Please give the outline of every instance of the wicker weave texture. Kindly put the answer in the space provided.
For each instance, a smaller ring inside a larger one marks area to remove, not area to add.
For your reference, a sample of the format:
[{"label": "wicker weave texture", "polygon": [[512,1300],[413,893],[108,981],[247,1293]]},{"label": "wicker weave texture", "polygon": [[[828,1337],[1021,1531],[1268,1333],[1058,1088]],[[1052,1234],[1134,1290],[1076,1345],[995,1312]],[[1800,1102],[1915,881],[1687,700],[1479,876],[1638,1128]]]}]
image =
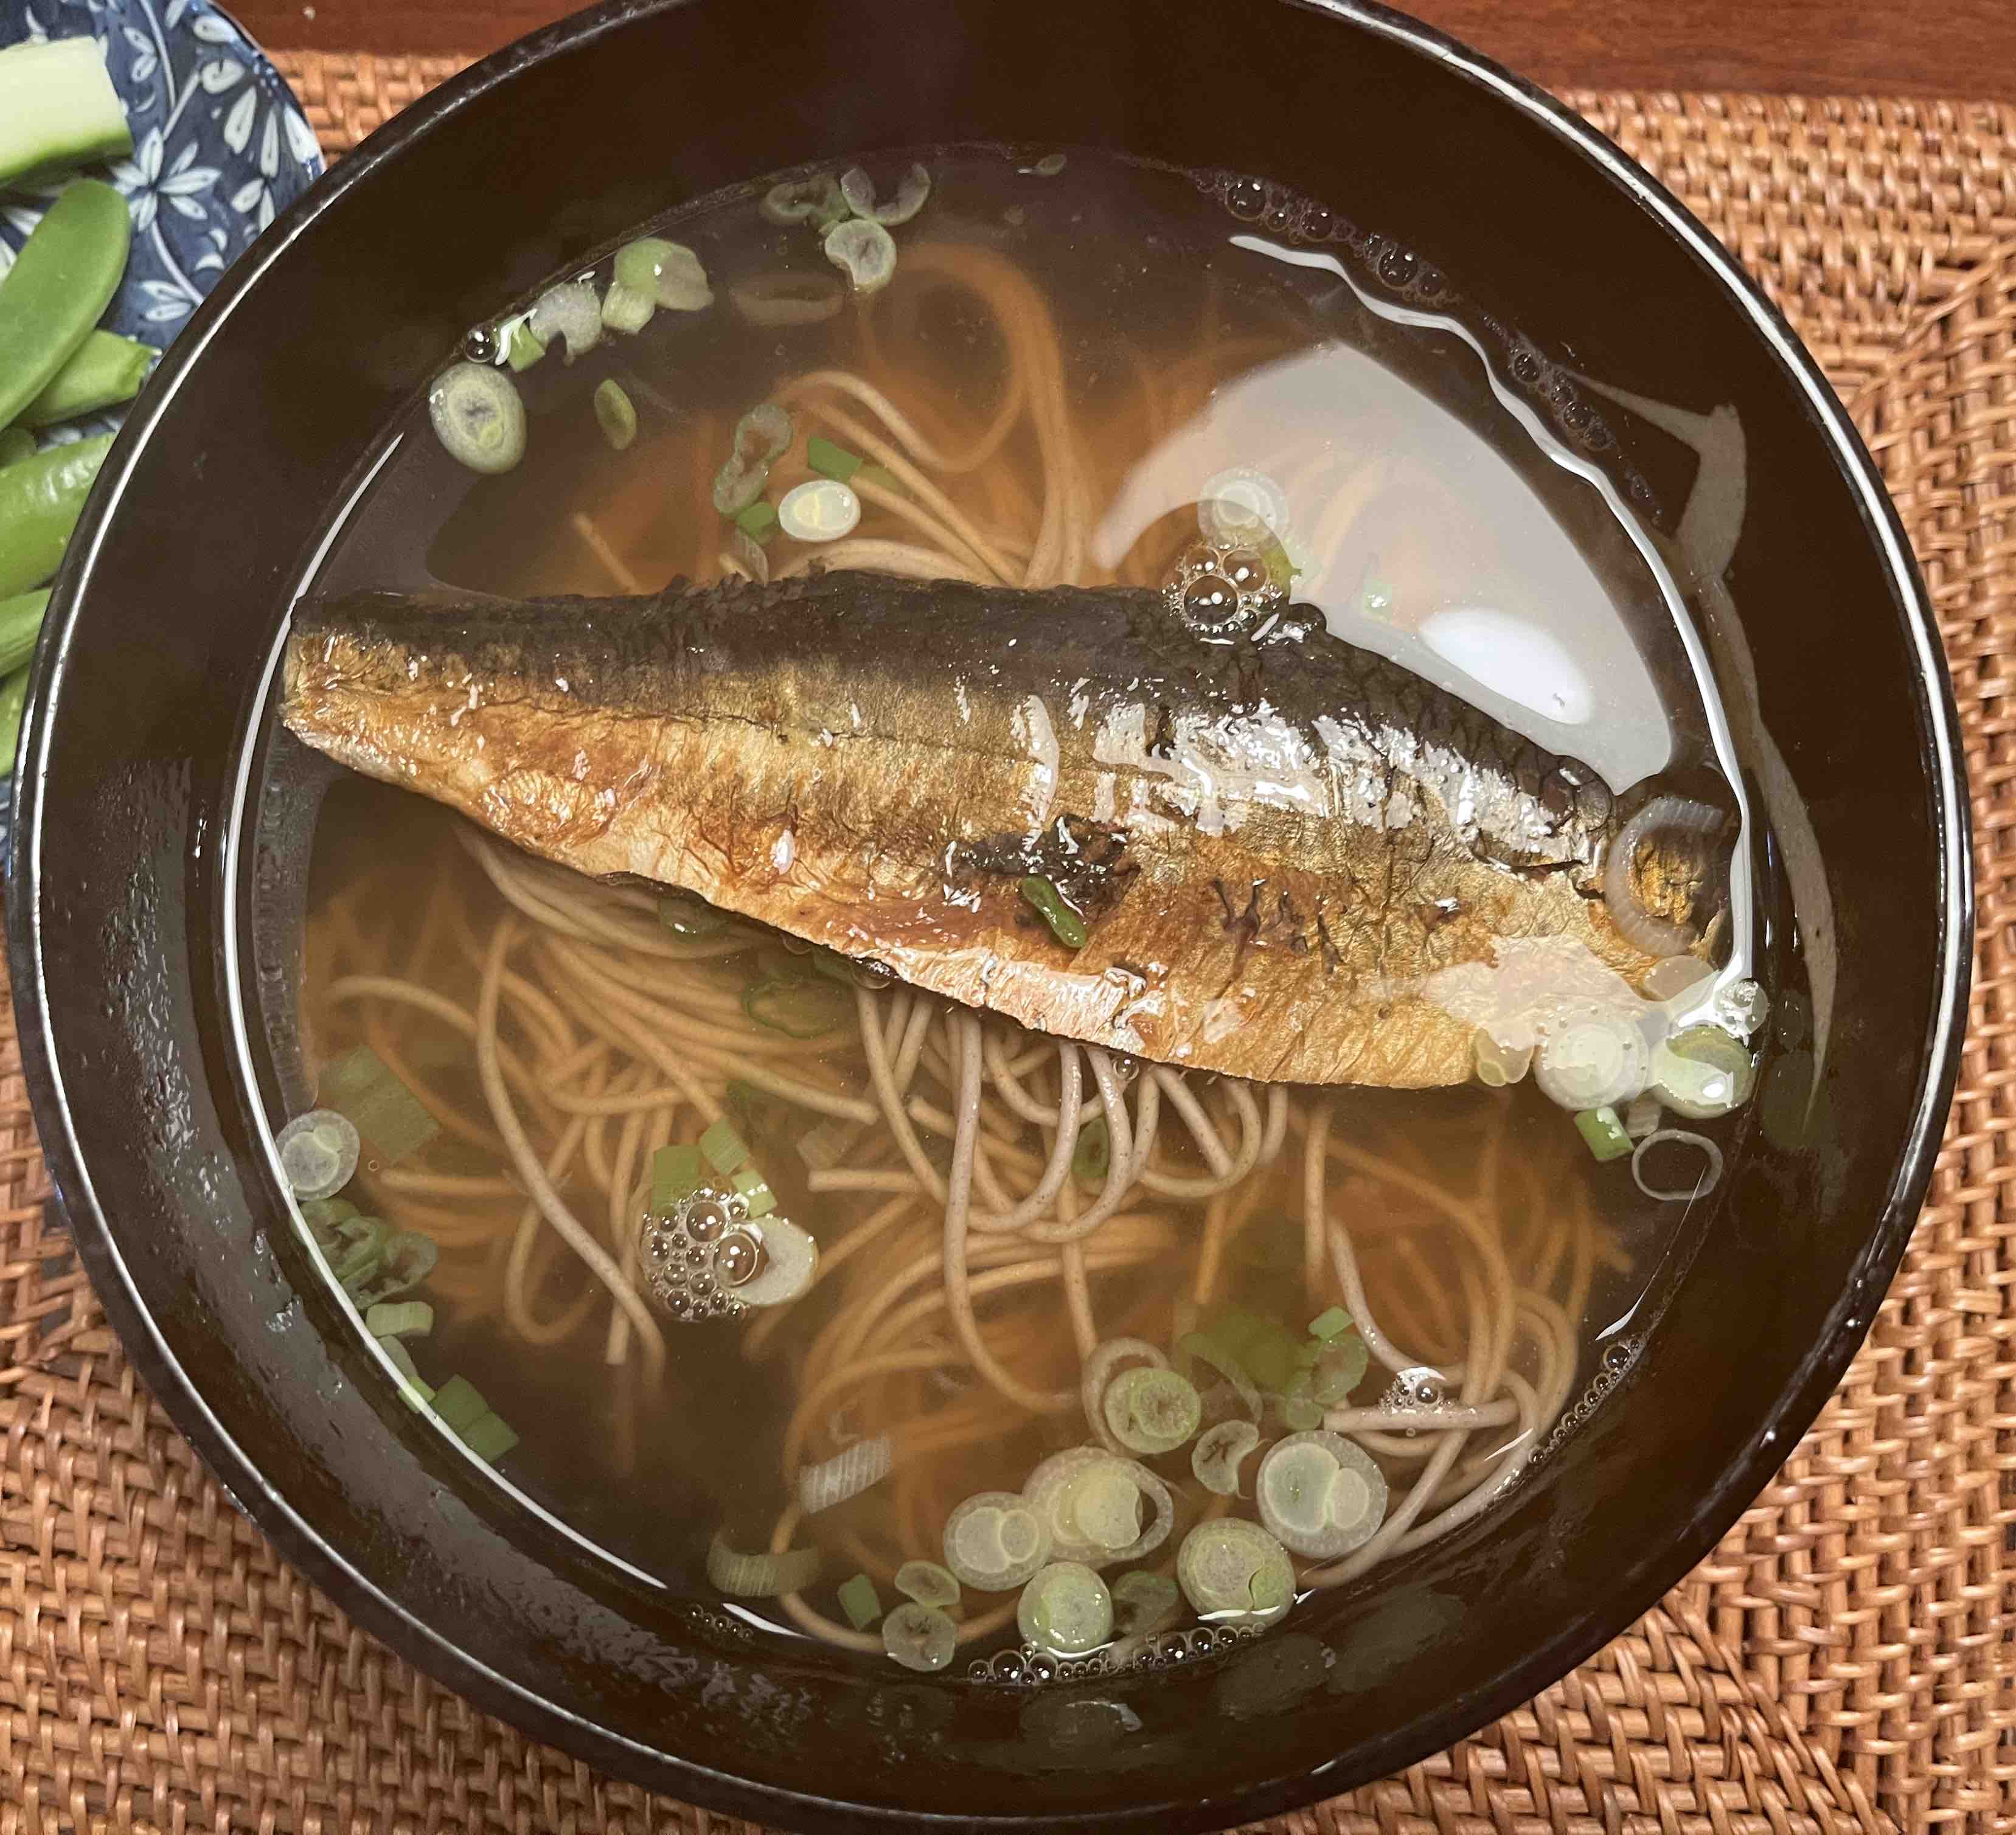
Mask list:
[{"label": "wicker weave texture", "polygon": [[[1672,185],[1765,282],[1834,377],[1880,459],[1926,570],[1955,671],[1974,779],[1980,916],[1977,985],[1960,1087],[1928,1207],[1867,1345],[1836,1398],[1766,1492],[1697,1572],[1600,1656],[1495,1726],[1400,1776],[1268,1826],[1297,1835],[1791,1835],[1846,1830],[2016,1830],[2016,111],[1986,105],[1706,95],[1578,94],[1571,102]],[[45,1201],[49,1186],[27,1111],[10,1020],[0,1015],[0,1831],[236,1830],[537,1835],[747,1828],[615,1783],[479,1714],[357,1631],[237,1515],[133,1376]],[[453,61],[307,54],[279,57],[332,153],[347,148],[455,67]]]}]

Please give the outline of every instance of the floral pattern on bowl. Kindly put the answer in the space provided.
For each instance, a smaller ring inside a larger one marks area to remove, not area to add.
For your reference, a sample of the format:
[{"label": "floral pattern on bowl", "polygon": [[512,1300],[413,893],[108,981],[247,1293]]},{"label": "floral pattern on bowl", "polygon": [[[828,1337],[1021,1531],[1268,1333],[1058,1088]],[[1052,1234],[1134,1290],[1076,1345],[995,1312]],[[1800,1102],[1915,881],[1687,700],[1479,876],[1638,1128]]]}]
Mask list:
[{"label": "floral pattern on bowl", "polygon": [[[290,88],[234,20],[208,0],[0,0],[0,45],[31,38],[94,36],[105,49],[112,80],[126,106],[135,144],[131,155],[93,169],[127,195],[134,226],[131,254],[123,286],[102,323],[158,347],[172,338],[224,269],[322,171],[323,163],[313,130]],[[38,219],[52,192],[16,189],[0,196],[0,272]]]},{"label": "floral pattern on bowl", "polygon": [[[113,182],[127,197],[134,227],[131,254],[121,289],[99,323],[160,349],[167,347],[227,266],[324,168],[315,133],[287,84],[233,19],[209,0],[0,0],[0,47],[27,39],[94,36],[105,49],[112,81],[126,108],[135,144],[130,156],[85,169]],[[39,219],[56,187],[0,189],[0,275]],[[42,444],[59,444],[116,427],[121,416],[114,410],[45,430]],[[5,847],[12,815],[13,779],[0,776],[0,850]]]}]

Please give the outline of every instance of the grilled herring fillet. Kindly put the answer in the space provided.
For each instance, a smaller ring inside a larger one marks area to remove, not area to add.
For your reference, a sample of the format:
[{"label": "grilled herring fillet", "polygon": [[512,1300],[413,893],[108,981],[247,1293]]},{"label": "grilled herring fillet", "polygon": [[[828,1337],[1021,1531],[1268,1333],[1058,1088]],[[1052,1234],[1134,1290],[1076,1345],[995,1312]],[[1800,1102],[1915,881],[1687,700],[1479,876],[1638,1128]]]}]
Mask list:
[{"label": "grilled herring fillet", "polygon": [[[286,654],[284,718],[304,741],[360,771],[439,800],[531,852],[590,874],[657,880],[1034,1027],[1164,1061],[1258,1079],[1425,1087],[1469,1077],[1471,1028],[1434,999],[1429,977],[1464,962],[1491,963],[1500,939],[1553,937],[1636,982],[1651,962],[1615,926],[1600,896],[1601,853],[1622,813],[1593,770],[1546,753],[1409,672],[1332,636],[1300,606],[1236,637],[1191,629],[1159,592],[1126,588],[1015,589],[838,572],[768,585],[674,585],[653,598],[517,601],[363,594],[301,611]],[[1048,879],[1085,918],[1087,944],[1067,948],[1021,893],[1028,875]]]}]

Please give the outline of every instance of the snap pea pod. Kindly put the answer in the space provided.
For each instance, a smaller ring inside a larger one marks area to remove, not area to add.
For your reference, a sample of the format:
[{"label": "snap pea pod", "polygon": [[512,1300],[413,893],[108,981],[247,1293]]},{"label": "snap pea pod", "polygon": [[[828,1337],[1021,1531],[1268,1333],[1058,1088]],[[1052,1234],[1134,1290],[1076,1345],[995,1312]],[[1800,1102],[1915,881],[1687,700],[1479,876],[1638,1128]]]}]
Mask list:
[{"label": "snap pea pod", "polygon": [[108,434],[49,449],[0,471],[0,596],[10,596],[41,585],[52,577],[113,437]]},{"label": "snap pea pod", "polygon": [[131,400],[138,391],[157,351],[150,347],[118,334],[93,329],[42,390],[22,410],[18,420],[23,428],[38,428]]},{"label": "snap pea pod", "polygon": [[127,201],[113,187],[97,180],[78,179],[67,185],[28,237],[0,285],[0,426],[9,424],[49,384],[87,336],[118,288],[131,242]]},{"label": "snap pea pod", "polygon": [[23,426],[0,429],[0,470],[34,455],[37,444],[34,436]]},{"label": "snap pea pod", "polygon": [[45,588],[0,599],[0,676],[21,668],[31,657],[51,592]]},{"label": "snap pea pod", "polygon": [[11,775],[23,717],[29,671],[24,667],[16,670],[0,683],[0,776]]}]

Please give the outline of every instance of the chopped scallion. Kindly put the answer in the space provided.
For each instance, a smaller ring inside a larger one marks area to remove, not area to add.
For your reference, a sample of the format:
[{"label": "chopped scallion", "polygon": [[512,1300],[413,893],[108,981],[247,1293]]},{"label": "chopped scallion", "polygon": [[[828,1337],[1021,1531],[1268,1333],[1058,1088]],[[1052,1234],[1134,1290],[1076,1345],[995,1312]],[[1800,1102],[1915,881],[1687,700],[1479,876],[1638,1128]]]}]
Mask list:
[{"label": "chopped scallion", "polygon": [[532,330],[528,319],[520,319],[512,326],[506,347],[508,365],[513,372],[521,372],[537,364],[546,353],[546,344]]},{"label": "chopped scallion", "polygon": [[896,247],[887,228],[869,218],[854,218],[834,224],[826,233],[823,246],[828,260],[846,272],[854,292],[865,295],[880,290],[892,279],[897,258]]},{"label": "chopped scallion", "polygon": [[812,469],[842,483],[849,482],[862,467],[862,459],[822,435],[813,435],[808,441],[807,461]]},{"label": "chopped scallion", "polygon": [[438,1388],[434,1398],[434,1411],[445,1424],[459,1432],[491,1411],[483,1396],[466,1379],[458,1375],[452,1377]]},{"label": "chopped scallion", "polygon": [[1608,1162],[1630,1154],[1633,1143],[1614,1108],[1607,1105],[1578,1113],[1575,1117],[1575,1124],[1593,1157],[1599,1162]]},{"label": "chopped scallion", "polygon": [[477,473],[491,476],[511,470],[523,457],[526,443],[526,423],[523,404],[509,375],[491,365],[461,361],[452,366],[433,383],[428,395],[430,418],[442,446],[457,462]]},{"label": "chopped scallion", "polygon": [[1128,1450],[1146,1455],[1161,1455],[1185,1444],[1197,1431],[1201,1419],[1201,1405],[1197,1390],[1186,1379],[1173,1370],[1137,1366],[1123,1373],[1106,1387],[1102,1402],[1103,1417],[1113,1434]]},{"label": "chopped scallion", "polygon": [[700,1165],[700,1147],[660,1147],[651,1157],[651,1209],[664,1213],[704,1183]]},{"label": "chopped scallion", "polygon": [[714,1122],[702,1133],[698,1143],[700,1153],[715,1171],[723,1175],[731,1175],[749,1163],[750,1149],[732,1124],[724,1119]]},{"label": "chopped scallion", "polygon": [[429,1142],[439,1132],[439,1126],[418,1099],[369,1046],[360,1045],[323,1067],[320,1094],[325,1104],[346,1116],[364,1138],[373,1143],[386,1164],[396,1163]]},{"label": "chopped scallion", "polygon": [[746,1199],[748,1218],[758,1221],[774,1213],[778,1207],[773,1191],[761,1173],[753,1167],[746,1167],[732,1175],[731,1183],[733,1189]]},{"label": "chopped scallion", "polygon": [[1351,1315],[1342,1308],[1334,1305],[1327,1308],[1311,1322],[1309,1329],[1312,1337],[1326,1343],[1335,1339],[1352,1327],[1353,1322]]},{"label": "chopped scallion", "polygon": [[773,972],[763,974],[746,988],[742,998],[744,1012],[755,1023],[797,1039],[816,1037],[842,1027],[851,1016],[852,1002],[840,988],[822,976]]},{"label": "chopped scallion", "polygon": [[751,1555],[736,1550],[718,1533],[711,1542],[707,1560],[707,1574],[711,1581],[724,1593],[736,1597],[767,1597],[800,1592],[816,1576],[821,1558],[817,1548],[795,1549],[780,1555],[768,1553]]},{"label": "chopped scallion", "polygon": [[886,1653],[906,1668],[927,1673],[943,1669],[950,1663],[956,1649],[957,1629],[943,1611],[913,1600],[892,1609],[884,1621],[883,1638]]},{"label": "chopped scallion", "polygon": [[487,1412],[466,1427],[458,1430],[466,1448],[477,1458],[489,1464],[506,1455],[519,1444],[520,1436],[494,1412]]},{"label": "chopped scallion", "polygon": [[1024,877],[1019,883],[1022,898],[1044,919],[1058,942],[1073,951],[1085,947],[1089,934],[1082,916],[1067,902],[1054,883],[1047,879],[1034,875]]},{"label": "chopped scallion", "polygon": [[1082,1126],[1072,1157],[1072,1172],[1079,1182],[1089,1186],[1103,1185],[1107,1178],[1111,1165],[1111,1139],[1108,1124],[1103,1116],[1094,1117]]},{"label": "chopped scallion", "polygon": [[394,1340],[407,1337],[425,1337],[431,1332],[434,1322],[434,1310],[430,1303],[422,1301],[378,1303],[371,1305],[365,1312],[365,1329],[375,1337]]},{"label": "chopped scallion", "polygon": [[736,513],[733,520],[746,535],[760,545],[767,544],[775,534],[779,520],[776,507],[766,500],[759,498]]},{"label": "chopped scallion", "polygon": [[614,450],[626,450],[635,439],[638,423],[635,406],[620,384],[612,379],[605,379],[596,386],[592,399],[596,419],[606,440]]},{"label": "chopped scallion", "polygon": [[851,1626],[857,1631],[864,1630],[882,1616],[880,1600],[872,1581],[866,1574],[857,1573],[840,1585],[837,1590],[839,1604]]},{"label": "chopped scallion", "polygon": [[1114,1613],[1111,1596],[1100,1575],[1089,1566],[1067,1561],[1053,1563],[1035,1574],[1024,1588],[1017,1608],[1017,1625],[1025,1640],[1060,1657],[1082,1656],[1107,1642],[1112,1634]]},{"label": "chopped scallion", "polygon": [[943,1608],[957,1605],[963,1594],[960,1582],[947,1568],[928,1560],[914,1560],[905,1562],[896,1571],[894,1581],[896,1589],[913,1601],[928,1607]]}]

